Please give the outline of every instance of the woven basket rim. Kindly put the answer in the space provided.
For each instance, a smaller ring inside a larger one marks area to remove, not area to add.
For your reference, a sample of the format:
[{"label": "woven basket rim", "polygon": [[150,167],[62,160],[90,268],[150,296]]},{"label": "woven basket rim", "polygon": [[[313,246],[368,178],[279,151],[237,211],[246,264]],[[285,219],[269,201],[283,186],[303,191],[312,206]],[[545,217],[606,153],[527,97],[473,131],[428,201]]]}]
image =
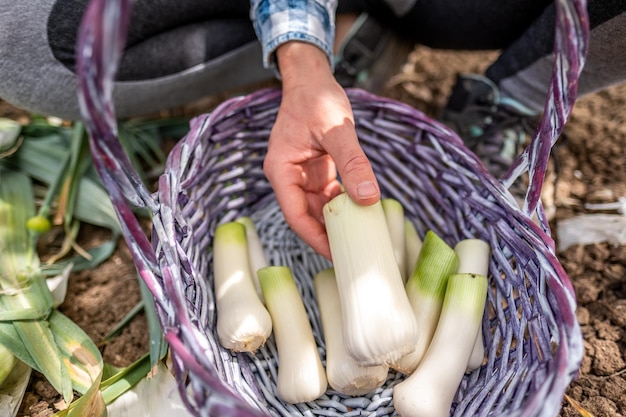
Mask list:
[{"label": "woven basket rim", "polygon": [[[94,163],[117,211],[127,242],[140,275],[155,297],[166,340],[171,348],[180,391],[190,410],[198,415],[260,416],[265,414],[244,401],[237,390],[223,380],[225,371],[209,364],[199,353],[212,351],[216,342],[208,338],[199,325],[194,309],[211,309],[210,305],[197,305],[188,301],[206,303],[211,294],[208,285],[196,271],[191,254],[182,250],[181,243],[190,232],[177,208],[188,196],[182,193],[193,181],[183,175],[199,168],[200,160],[195,158],[204,145],[199,135],[229,115],[271,99],[278,100],[281,92],[265,90],[228,100],[208,115],[192,120],[190,131],[169,156],[165,174],[160,179],[156,194],[148,193],[116,138],[115,114],[111,99],[113,66],[117,65],[125,38],[129,7],[128,0],[93,0],[87,10],[79,39],[77,66],[81,107],[89,134]],[[548,324],[563,343],[556,345],[554,371],[527,401],[512,398],[513,403],[523,404],[524,409],[506,410],[508,416],[549,416],[553,414],[582,357],[582,343],[574,311],[575,301],[570,283],[554,253],[548,229],[536,225],[530,218],[537,206],[542,178],[531,183],[523,210],[513,209],[506,198],[506,188],[487,173],[483,166],[477,166],[474,173],[497,203],[495,207],[484,206],[485,210],[504,207],[511,221],[521,226],[518,231],[541,256],[538,265],[532,265],[550,291],[547,300],[563,307],[558,323]],[[579,41],[577,35],[587,24],[583,0],[557,0],[557,35],[556,47],[576,50],[566,55],[568,73],[559,69],[564,63],[557,59],[546,107],[550,117],[544,117],[531,145],[516,162],[510,174],[503,179],[505,185],[523,172],[545,172],[544,149],[551,147],[571,110],[575,98],[576,82],[586,49],[586,32]],[[432,130],[431,134],[445,136],[446,141],[429,141],[435,151],[446,151],[459,163],[474,167],[477,158],[469,153],[460,140],[435,121],[423,120]],[[379,103],[381,108],[392,109],[405,117],[416,117],[415,110],[395,100],[373,96],[363,91],[350,90],[352,99]],[[146,237],[133,214],[131,206],[150,209],[154,213],[152,241]],[[489,369],[495,372],[503,359],[490,356]],[[514,247],[517,256],[528,255],[528,247]],[[183,383],[187,377],[191,382],[188,393]],[[472,404],[466,404],[465,416],[472,412]],[[523,375],[509,375],[517,382]],[[569,77],[569,82],[562,82],[561,76]],[[492,227],[505,227],[497,221]],[[477,202],[470,194],[468,202]],[[539,366],[532,363],[531,370]]]},{"label": "woven basket rim", "polygon": [[[563,365],[555,363],[558,375],[552,376],[556,380],[562,380],[561,384],[552,385],[553,396],[551,402],[560,402],[559,393],[563,391],[568,383],[572,370],[577,368],[582,357],[581,344],[576,335],[578,331],[574,313],[575,305],[573,290],[561,265],[552,250],[551,239],[533,220],[528,218],[518,209],[510,208],[511,222],[515,223],[531,237],[539,253],[546,258],[544,268],[553,270],[556,277],[562,277],[564,281],[556,280],[551,283],[553,291],[558,294],[565,320],[573,326],[569,331],[561,330],[560,336],[569,342],[559,344],[559,351],[555,352],[556,357],[555,362],[564,361]],[[277,90],[272,89],[258,91],[224,104],[224,108],[219,108],[210,114],[201,116],[193,123],[199,128],[193,137],[185,138],[177,145],[181,151],[172,153],[174,159],[168,163],[170,171],[166,178],[176,177],[176,181],[180,180],[178,172],[186,170],[180,163],[182,161],[197,168],[202,165],[190,160],[194,158],[182,156],[192,149],[200,155],[206,151],[199,144],[203,135],[202,128],[210,129],[213,124],[238,112],[249,113],[248,108],[264,102],[278,101],[281,93]],[[373,107],[379,106],[396,110],[404,116],[425,117],[422,113],[411,108],[405,104],[388,98],[378,98],[370,93],[354,90],[349,95],[354,99]],[[176,198],[169,190],[175,189],[177,193],[186,194],[181,187],[185,179],[179,183],[168,183],[157,191],[157,200],[171,202]],[[480,179],[489,184],[492,193],[497,196],[507,192],[502,184],[481,168],[476,168],[485,177]],[[446,141],[451,147],[467,150],[453,133]],[[428,119],[433,131],[443,135],[450,134],[445,128],[438,130],[439,122]],[[193,361],[194,355],[192,351],[180,346],[184,352],[184,362]],[[465,155],[476,167],[480,167],[480,161],[473,155]],[[551,397],[546,391],[544,400]],[[190,172],[189,177],[193,178],[194,174]]]}]

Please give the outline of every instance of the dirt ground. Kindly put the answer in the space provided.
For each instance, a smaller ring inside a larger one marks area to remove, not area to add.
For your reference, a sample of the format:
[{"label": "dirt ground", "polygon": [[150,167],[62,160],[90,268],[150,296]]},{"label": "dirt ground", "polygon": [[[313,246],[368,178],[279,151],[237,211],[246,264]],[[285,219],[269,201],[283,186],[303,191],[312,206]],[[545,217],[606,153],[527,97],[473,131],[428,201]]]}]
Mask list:
[{"label": "dirt ground", "polygon": [[[626,417],[626,247],[599,243],[585,246],[576,245],[558,254],[573,283],[579,300],[578,315],[585,341],[585,353],[579,376],[568,389],[567,395],[595,417]],[[585,203],[612,202],[626,195],[626,84],[578,100],[566,130],[568,139],[555,149],[561,169],[556,194],[556,220],[588,212],[584,207]],[[80,325],[95,341],[99,341],[140,299],[137,280],[126,245],[122,241],[115,255],[98,269],[75,274],[71,277],[68,298],[61,310]],[[406,102],[436,118],[445,101],[458,71],[480,71],[495,55],[491,53],[453,53],[417,48],[399,75],[393,79],[385,94]],[[139,314],[114,342],[101,346],[105,361],[120,366],[128,365],[148,350],[145,316]],[[49,417],[59,404],[59,395],[38,375],[34,375],[21,408],[20,417]],[[581,415],[571,403],[564,399],[559,417],[573,417]],[[101,231],[85,227],[82,237],[87,242],[101,237]],[[11,108],[4,107],[6,114]]]}]

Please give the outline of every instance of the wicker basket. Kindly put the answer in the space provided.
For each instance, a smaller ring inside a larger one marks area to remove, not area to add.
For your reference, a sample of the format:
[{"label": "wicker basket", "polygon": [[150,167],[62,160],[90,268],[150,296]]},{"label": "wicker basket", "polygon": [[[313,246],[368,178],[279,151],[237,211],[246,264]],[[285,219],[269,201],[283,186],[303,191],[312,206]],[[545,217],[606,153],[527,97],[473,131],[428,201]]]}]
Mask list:
[{"label": "wicker basket", "polygon": [[[328,265],[287,227],[261,168],[267,141],[282,96],[279,90],[265,90],[228,100],[211,113],[192,119],[189,133],[173,148],[155,194],[150,194],[142,184],[117,140],[114,110],[111,103],[112,75],[121,52],[128,15],[128,1],[92,1],[81,30],[78,65],[81,85],[79,95],[90,136],[93,159],[116,208],[139,273],[154,296],[183,397],[191,411],[202,416],[320,415],[324,416],[395,415],[391,393],[403,376],[391,372],[384,386],[366,397],[346,397],[330,390],[316,402],[293,405],[282,403],[276,396],[276,349],[271,339],[257,355],[233,354],[219,346],[215,333],[211,243],[216,224],[245,214],[254,217],[271,263],[291,266],[305,301],[323,359],[324,348],[311,280],[313,274]],[[558,2],[555,70],[543,121],[531,145],[517,161],[510,175],[498,182],[452,131],[407,105],[358,90],[349,91],[359,137],[377,175],[383,195],[398,199],[422,236],[431,229],[451,244],[463,238],[476,237],[487,240],[492,246],[488,303],[482,327],[487,356],[486,364],[463,379],[450,412],[452,416],[554,416],[559,412],[566,388],[576,374],[582,357],[582,338],[574,312],[576,305],[570,281],[556,258],[548,224],[542,214],[539,198],[547,157],[573,106],[577,80],[586,50],[587,23],[584,3],[563,0]],[[519,210],[507,189],[514,179],[527,172],[531,175],[525,208]],[[145,236],[133,214],[132,207],[149,208],[153,214],[152,239]]]}]

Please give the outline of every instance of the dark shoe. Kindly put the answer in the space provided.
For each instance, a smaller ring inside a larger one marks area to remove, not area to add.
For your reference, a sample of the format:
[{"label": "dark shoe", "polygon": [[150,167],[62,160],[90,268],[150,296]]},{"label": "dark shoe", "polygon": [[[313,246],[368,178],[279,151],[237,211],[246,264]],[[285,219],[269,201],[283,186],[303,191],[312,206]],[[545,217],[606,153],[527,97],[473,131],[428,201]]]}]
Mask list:
[{"label": "dark shoe", "polygon": [[538,122],[537,115],[524,108],[521,104],[514,101],[501,99],[498,89],[493,82],[484,77],[472,74],[463,74],[458,76],[447,104],[442,115],[441,120],[455,130],[463,140],[466,145],[479,157],[494,176],[501,177],[508,169],[534,132]]},{"label": "dark shoe", "polygon": [[414,48],[414,44],[402,39],[391,30],[367,14],[363,13],[359,17],[343,41],[335,58],[335,77],[344,88],[353,87],[362,88],[374,93],[380,93],[390,78],[400,72],[401,66],[406,62],[408,55]]},{"label": "dark shoe", "polygon": [[[460,74],[457,79],[440,120],[457,132],[469,149],[473,151],[495,177],[500,178],[505,174],[519,154],[529,143],[539,123],[539,116],[514,100],[501,97],[495,84],[487,78],[473,74]],[[552,154],[542,193],[542,199],[548,219],[554,217],[554,194],[556,179],[556,160]],[[519,202],[523,201],[528,185],[528,179],[524,176],[514,183],[510,190]]]}]

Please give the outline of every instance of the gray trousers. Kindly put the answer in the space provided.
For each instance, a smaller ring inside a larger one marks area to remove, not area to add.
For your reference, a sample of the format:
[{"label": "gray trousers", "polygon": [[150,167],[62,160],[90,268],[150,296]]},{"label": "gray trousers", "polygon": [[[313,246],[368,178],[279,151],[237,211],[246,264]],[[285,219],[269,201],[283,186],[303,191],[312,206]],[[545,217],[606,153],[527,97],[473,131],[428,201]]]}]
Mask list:
[{"label": "gray trousers", "polygon": [[[145,115],[186,104],[210,95],[240,88],[274,78],[274,72],[263,68],[261,49],[248,15],[249,0],[138,0],[133,3],[127,46],[119,69],[114,91],[116,114],[120,117]],[[0,98],[18,107],[34,113],[55,116],[70,120],[77,120],[81,118],[77,98],[77,79],[74,70],[74,49],[78,27],[88,0],[55,0],[25,1],[0,0]]]},{"label": "gray trousers", "polygon": [[[273,72],[262,67],[261,49],[248,17],[249,0],[136,0],[133,4],[128,40],[114,89],[116,112],[119,117],[143,115],[182,105],[207,96],[243,87],[274,78]],[[552,66],[552,37],[554,29],[554,4],[549,0],[511,0],[495,2],[488,0],[438,0],[434,2],[417,1],[408,9],[393,9],[384,1],[360,0],[339,0],[338,12],[367,12],[383,20],[417,43],[437,48],[472,50],[502,50],[501,54],[485,74],[497,83],[503,94],[514,98],[537,112],[542,111]],[[74,72],[74,48],[78,26],[88,0],[54,0],[26,1],[0,0],[0,98],[27,111],[74,120],[80,118],[76,94],[76,76]],[[588,58],[579,85],[579,95],[585,95],[624,81],[626,74],[626,0],[589,0],[589,9],[592,28]]]}]

